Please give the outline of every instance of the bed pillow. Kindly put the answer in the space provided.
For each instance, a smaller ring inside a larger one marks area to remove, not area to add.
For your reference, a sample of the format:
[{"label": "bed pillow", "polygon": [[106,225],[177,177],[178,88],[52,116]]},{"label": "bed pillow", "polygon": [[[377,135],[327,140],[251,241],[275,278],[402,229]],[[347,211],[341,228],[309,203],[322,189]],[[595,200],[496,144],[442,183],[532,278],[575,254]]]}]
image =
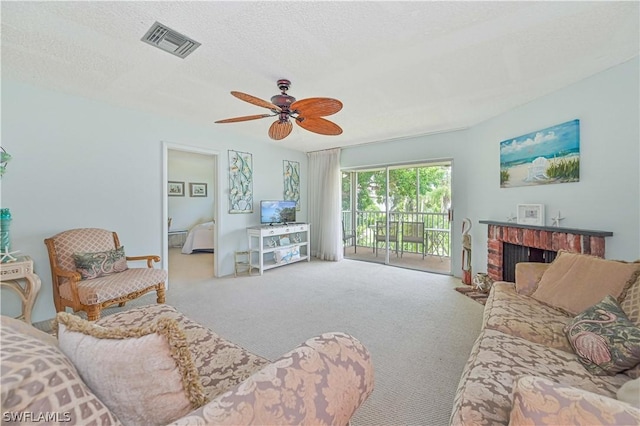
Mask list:
[{"label": "bed pillow", "polygon": [[636,366],[640,361],[640,328],[630,321],[628,319],[615,299],[611,296],[606,296],[601,302],[589,308],[577,316],[565,326],[564,331],[579,360],[593,375],[613,375]]},{"label": "bed pillow", "polygon": [[124,247],[122,246],[116,249],[107,251],[90,253],[76,253],[72,256],[76,266],[76,271],[80,273],[83,279],[92,279],[124,271],[128,269]]},{"label": "bed pillow", "polygon": [[144,326],[128,328],[121,327],[113,328],[103,327],[70,314],[62,312],[57,314],[58,336],[60,348],[74,364],[83,379],[104,404],[108,406],[124,424],[164,425],[182,417],[207,402],[204,391],[187,345],[186,336],[175,319],[165,317]]},{"label": "bed pillow", "polygon": [[564,311],[572,315],[576,315],[591,306],[599,302],[607,295],[611,295],[617,299],[632,285],[640,273],[640,262],[630,263],[612,260],[608,260],[588,255],[560,251],[557,256],[542,275],[536,290],[531,295],[534,299]]}]

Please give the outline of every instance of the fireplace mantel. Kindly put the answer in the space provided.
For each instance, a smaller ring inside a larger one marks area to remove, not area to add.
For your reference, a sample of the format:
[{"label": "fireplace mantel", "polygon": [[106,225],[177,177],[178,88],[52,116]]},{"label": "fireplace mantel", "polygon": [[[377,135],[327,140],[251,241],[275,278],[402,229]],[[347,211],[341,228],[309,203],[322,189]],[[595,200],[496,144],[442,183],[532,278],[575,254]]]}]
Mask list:
[{"label": "fireplace mantel", "polygon": [[486,220],[480,220],[479,223],[488,225],[488,256],[487,273],[494,280],[512,279],[513,271],[515,266],[512,262],[523,261],[528,259],[514,259],[509,255],[505,265],[505,245],[513,245],[539,251],[548,252],[550,258],[555,258],[555,252],[562,250],[577,253],[581,253],[604,257],[605,253],[605,237],[613,236],[613,232],[604,231],[518,224],[513,222],[502,222]]},{"label": "fireplace mantel", "polygon": [[513,222],[504,222],[485,220],[480,220],[478,223],[506,227],[528,229],[562,233],[580,235],[584,235],[600,237],[606,237],[613,236],[613,232],[596,230],[588,230],[572,228],[567,228],[551,226],[540,226],[520,224]]}]

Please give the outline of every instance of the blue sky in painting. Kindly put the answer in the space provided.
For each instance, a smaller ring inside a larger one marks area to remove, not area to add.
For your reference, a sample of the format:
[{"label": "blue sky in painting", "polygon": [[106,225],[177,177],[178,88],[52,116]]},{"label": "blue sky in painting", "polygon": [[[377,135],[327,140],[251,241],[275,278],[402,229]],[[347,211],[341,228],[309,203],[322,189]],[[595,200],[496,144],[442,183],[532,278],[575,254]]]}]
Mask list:
[{"label": "blue sky in painting", "polygon": [[500,162],[502,167],[508,167],[533,161],[537,157],[553,158],[579,153],[579,119],[574,120],[531,133],[515,138],[504,141],[500,143]]}]

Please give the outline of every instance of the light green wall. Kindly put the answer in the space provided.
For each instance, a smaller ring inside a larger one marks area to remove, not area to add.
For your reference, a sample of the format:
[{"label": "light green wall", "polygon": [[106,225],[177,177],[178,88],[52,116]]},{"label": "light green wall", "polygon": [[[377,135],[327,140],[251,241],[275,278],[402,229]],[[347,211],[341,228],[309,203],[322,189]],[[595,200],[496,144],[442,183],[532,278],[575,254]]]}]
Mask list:
[{"label": "light green wall", "polygon": [[[505,221],[511,213],[515,213],[517,204],[536,203],[545,204],[548,219],[560,211],[566,219],[560,223],[564,227],[613,231],[614,236],[606,240],[608,258],[630,260],[640,259],[640,133],[639,62],[637,57],[623,64],[562,89],[465,130],[378,143],[343,149],[341,163],[344,168],[420,161],[432,159],[453,158],[452,190],[453,194],[452,205],[454,209],[452,272],[458,277],[461,273],[461,221],[468,216],[472,221],[472,268],[474,272],[486,272],[487,248],[487,226],[477,223],[482,219]],[[581,146],[581,182],[514,188],[499,188],[499,142],[567,121],[580,118]]]},{"label": "light green wall", "polygon": [[[239,139],[223,128],[201,126],[115,107],[99,102],[2,80],[2,144],[14,157],[1,181],[2,207],[9,207],[13,213],[12,242],[14,247],[33,257],[36,271],[43,279],[43,288],[35,304],[34,321],[49,319],[54,315],[48,259],[43,239],[63,230],[79,227],[100,227],[116,230],[130,253],[162,253],[162,196],[163,142],[214,150],[220,152],[219,189],[222,214],[219,220],[219,252],[222,274],[232,273],[232,251],[246,247],[246,227],[259,223],[257,210],[251,215],[227,214],[228,181],[225,176],[228,148],[253,153],[255,174],[254,189],[255,200],[280,198],[282,193],[282,159],[301,162],[302,209],[297,219],[306,220],[307,157],[304,153],[282,149],[260,140]],[[460,221],[467,216],[473,221],[473,271],[486,271],[486,226],[477,224],[480,219],[503,220],[520,203],[544,203],[550,216],[560,209],[566,218],[562,226],[614,231],[614,237],[607,239],[607,257],[630,260],[640,259],[640,186],[639,61],[635,59],[558,91],[466,130],[372,144],[344,149],[341,156],[342,167],[352,167],[437,159],[453,159],[453,273],[460,275]],[[581,179],[579,183],[505,189],[499,189],[499,142],[575,118],[581,119]],[[18,301],[2,290],[2,313],[9,315],[17,314]]]},{"label": "light green wall", "polygon": [[[217,218],[219,231],[217,253],[221,275],[231,274],[233,270],[233,251],[247,248],[246,227],[259,224],[259,215],[255,204],[261,199],[281,198],[283,190],[283,159],[301,162],[301,188],[306,188],[307,158],[304,153],[278,148],[264,139],[257,140],[235,137],[232,129],[214,125],[207,127],[115,107],[103,103],[10,81],[2,80],[2,144],[13,157],[2,180],[2,207],[10,208],[13,216],[11,245],[34,258],[36,272],[43,281],[42,290],[36,302],[33,321],[51,319],[55,313],[52,298],[50,269],[44,239],[64,230],[82,227],[98,227],[117,231],[128,254],[163,254],[163,240],[163,143],[215,150],[220,153],[218,177],[221,216]],[[254,214],[228,214],[227,149],[253,153],[254,164]],[[20,302],[6,289],[2,289],[2,313],[16,316]],[[306,221],[306,194],[302,193],[300,219]]]}]

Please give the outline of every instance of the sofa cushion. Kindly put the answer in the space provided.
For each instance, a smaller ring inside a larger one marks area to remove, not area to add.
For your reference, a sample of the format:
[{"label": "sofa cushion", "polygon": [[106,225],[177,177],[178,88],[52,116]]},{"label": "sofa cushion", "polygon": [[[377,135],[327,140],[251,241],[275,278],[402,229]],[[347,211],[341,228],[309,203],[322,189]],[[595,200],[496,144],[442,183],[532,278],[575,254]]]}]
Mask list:
[{"label": "sofa cushion", "polygon": [[[167,274],[166,270],[150,268],[130,268],[125,271],[119,273],[88,280],[83,280],[77,283],[78,295],[81,303],[88,305],[96,304],[111,300],[115,298],[123,296],[123,292],[132,293],[137,292],[166,281]],[[59,289],[61,297],[68,300],[73,300],[73,297],[69,282],[62,283]],[[126,289],[122,286],[126,283]]]},{"label": "sofa cushion", "polygon": [[569,343],[565,334],[564,328],[571,318],[563,312],[546,305],[530,297],[520,294],[512,283],[495,282],[486,303],[483,318],[483,328],[496,330],[553,348],[573,353],[573,349]]},{"label": "sofa cushion", "polygon": [[[2,343],[0,347],[0,363],[2,367],[2,374],[0,383],[3,423],[30,424],[44,423],[46,417],[50,423],[85,425],[93,424],[106,425],[122,425],[119,421],[83,381],[72,363],[51,339],[41,336],[42,332],[32,327],[30,331],[25,332],[24,323],[16,325],[15,320],[3,316],[0,335]],[[53,413],[56,417],[55,423],[47,416]]]},{"label": "sofa cushion", "polygon": [[[640,327],[640,276],[634,283],[622,296],[621,307],[631,322]],[[637,366],[624,372],[627,375],[635,379],[640,378],[640,363]]]},{"label": "sofa cushion", "polygon": [[546,271],[550,265],[549,263],[529,262],[518,262],[515,267],[515,278],[516,292],[523,295],[530,296],[537,288],[540,280],[542,276]]},{"label": "sofa cushion", "polygon": [[479,424],[508,425],[514,384],[518,377],[525,375],[539,376],[555,380],[566,385],[576,387],[610,397],[615,397],[617,390],[630,378],[622,373],[612,376],[595,376],[589,373],[576,358],[574,354],[535,343],[494,330],[484,328],[471,350],[471,354],[464,368],[456,393],[451,420],[451,425]]},{"label": "sofa cushion", "polygon": [[629,381],[622,385],[618,390],[616,395],[618,400],[628,403],[640,409],[640,378]]},{"label": "sofa cushion", "polygon": [[635,281],[640,273],[640,263],[628,263],[620,261],[608,260],[588,255],[560,251],[547,270],[543,273],[536,290],[532,293],[532,297],[542,302],[576,315],[591,306],[599,302],[608,294],[618,299]]},{"label": "sofa cushion", "polygon": [[174,319],[179,323],[186,336],[189,349],[198,372],[207,398],[212,399],[236,385],[270,362],[266,359],[255,355],[243,348],[221,337],[213,331],[186,317],[172,306],[155,304],[136,308],[106,316],[97,321],[97,324],[107,327],[129,327],[138,326],[153,321],[161,316]]},{"label": "sofa cushion", "polygon": [[617,301],[611,296],[606,296],[601,302],[587,309],[572,320],[565,328],[568,339],[577,354],[578,358],[589,371],[597,375],[612,375],[636,366],[640,361],[640,328],[628,320]]},{"label": "sofa cushion", "polygon": [[523,425],[535,425],[586,424],[595,426],[600,425],[627,425],[640,424],[640,410],[624,403],[616,401],[610,398],[580,389],[559,384],[545,378],[526,376],[518,379],[514,388],[513,405],[510,415],[510,425],[516,426]]},{"label": "sofa cushion", "polygon": [[164,317],[140,327],[124,328],[110,328],[101,326],[67,313],[62,312],[57,314],[59,344],[61,349],[72,361],[85,381],[107,406],[126,424],[163,425],[181,417],[205,403],[206,399],[188,348],[185,335],[175,320]]},{"label": "sofa cushion", "polygon": [[3,327],[8,327],[19,333],[25,334],[37,339],[44,343],[55,346],[58,346],[58,342],[56,338],[52,335],[45,332],[25,322],[18,319],[2,315],[0,318],[0,322]]},{"label": "sofa cushion", "polygon": [[89,253],[76,253],[72,255],[76,266],[76,271],[80,273],[83,279],[94,279],[102,276],[106,276],[115,273],[122,272],[128,268],[123,245],[117,249],[99,252]]},{"label": "sofa cushion", "polygon": [[640,275],[636,280],[621,296],[621,300],[620,305],[622,309],[625,313],[630,321],[634,322],[638,326],[640,326]]}]

